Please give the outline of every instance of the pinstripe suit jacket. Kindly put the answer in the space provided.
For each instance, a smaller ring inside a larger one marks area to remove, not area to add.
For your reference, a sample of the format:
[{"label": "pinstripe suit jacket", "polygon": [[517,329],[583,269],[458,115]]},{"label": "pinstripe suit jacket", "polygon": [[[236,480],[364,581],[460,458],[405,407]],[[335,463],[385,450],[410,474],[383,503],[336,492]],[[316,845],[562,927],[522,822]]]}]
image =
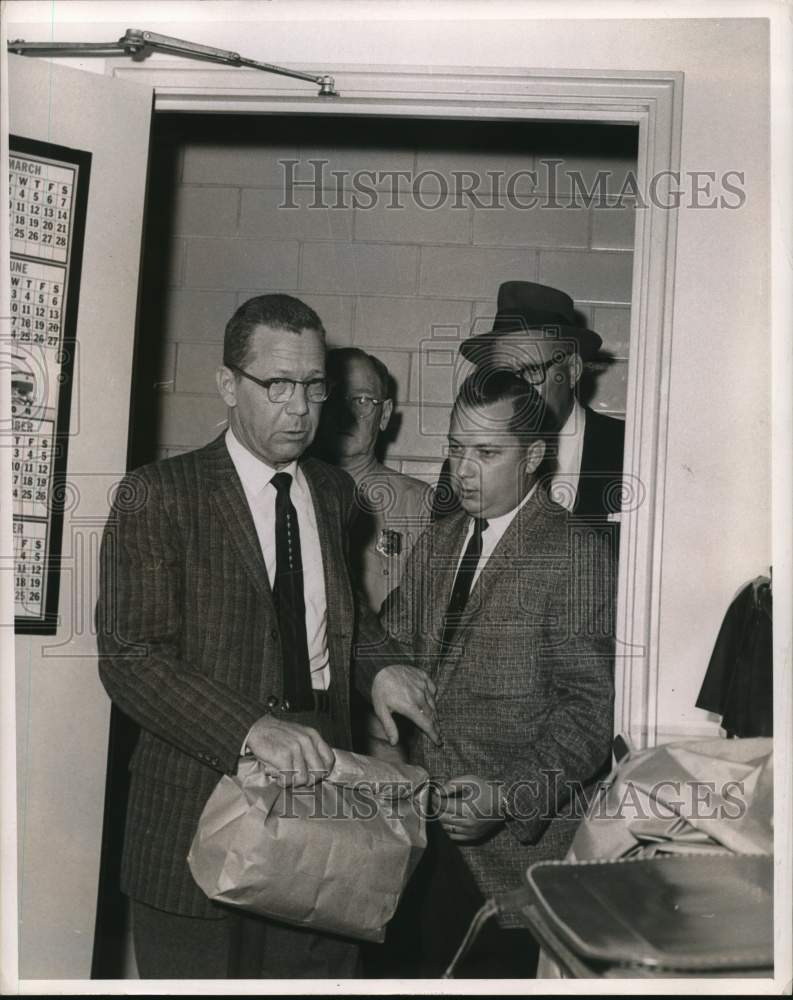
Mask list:
[{"label": "pinstripe suit jacket", "polygon": [[[119,488],[103,539],[97,617],[100,677],[115,704],[142,727],[130,767],[132,773],[122,864],[122,890],[135,899],[170,912],[208,918],[224,914],[200,892],[185,862],[201,811],[222,773],[235,773],[242,741],[253,723],[264,714],[269,697],[282,698],[282,661],[276,612],[257,535],[241,484],[222,436],[204,448],[143,467],[127,476]],[[354,505],[354,484],[346,474],[313,458],[300,463],[311,491],[322,549],[327,603],[327,635],[331,667],[334,732],[322,735],[340,745],[350,747],[349,690],[351,651],[354,637],[368,648],[356,665],[364,693],[379,668],[400,659],[373,613],[354,594],[348,577],[347,536]],[[293,714],[293,721],[317,721]]]},{"label": "pinstripe suit jacket", "polygon": [[539,486],[515,517],[488,560],[469,596],[461,625],[446,653],[441,656],[442,626],[469,520],[461,510],[430,527],[419,539],[406,564],[400,588],[391,595],[382,614],[389,631],[415,656],[414,664],[430,671],[438,687],[437,705],[444,737],[440,748],[415,731],[411,757],[439,781],[468,774],[504,783],[510,819],[484,842],[462,846],[462,852],[485,896],[520,886],[525,868],[535,861],[564,857],[577,824],[554,805],[553,787],[591,779],[608,754],[612,733],[613,689],[613,602],[614,574],[609,531],[578,523]]}]

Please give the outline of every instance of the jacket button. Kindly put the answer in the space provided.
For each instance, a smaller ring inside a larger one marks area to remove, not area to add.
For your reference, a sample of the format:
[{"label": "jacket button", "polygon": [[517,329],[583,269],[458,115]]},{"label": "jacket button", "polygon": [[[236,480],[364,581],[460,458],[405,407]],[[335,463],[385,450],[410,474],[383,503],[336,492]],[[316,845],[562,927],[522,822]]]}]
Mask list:
[{"label": "jacket button", "polygon": [[276,696],[272,695],[267,699],[266,705],[268,709],[273,710],[277,708],[279,704],[279,700]]},{"label": "jacket button", "polygon": [[291,708],[290,702],[286,699],[285,699],[282,706],[284,711],[289,712]]},{"label": "jacket button", "polygon": [[270,635],[271,633],[271,638],[275,640],[278,639],[279,634],[277,629],[272,629]]}]

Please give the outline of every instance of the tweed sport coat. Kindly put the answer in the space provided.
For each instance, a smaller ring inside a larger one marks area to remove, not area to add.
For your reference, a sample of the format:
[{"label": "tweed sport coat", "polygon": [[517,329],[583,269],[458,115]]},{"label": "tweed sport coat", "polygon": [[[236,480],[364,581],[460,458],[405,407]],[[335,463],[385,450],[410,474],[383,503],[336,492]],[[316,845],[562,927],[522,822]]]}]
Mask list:
[{"label": "tweed sport coat", "polygon": [[[503,783],[510,819],[485,841],[460,847],[484,896],[519,887],[528,864],[565,856],[577,824],[571,802],[558,804],[553,789],[564,791],[567,782],[590,782],[608,755],[612,734],[613,694],[613,601],[615,573],[609,531],[581,524],[538,486],[498,543],[470,593],[462,623],[445,655],[441,655],[442,624],[470,519],[461,510],[436,523],[420,537],[407,562],[400,587],[387,601],[382,617],[390,632],[435,679],[443,745],[438,748],[415,730],[410,755],[439,782],[468,774]],[[547,775],[551,794],[544,792]]]},{"label": "tweed sport coat", "polygon": [[[120,485],[103,538],[97,619],[100,677],[115,704],[142,727],[130,765],[131,779],[120,886],[128,896],[168,912],[207,918],[223,916],[223,910],[209,902],[193,880],[185,861],[201,811],[222,773],[234,774],[243,741],[252,724],[265,713],[269,699],[282,699],[282,660],[276,611],[256,531],[241,483],[222,436],[204,448],[143,467],[130,474]],[[358,684],[366,694],[379,667],[403,660],[364,601],[354,594],[348,573],[347,538],[354,507],[354,483],[348,475],[313,458],[300,462],[312,494],[323,557],[333,712],[335,745],[351,746],[349,709],[351,652],[354,642],[365,645],[368,653],[355,661]],[[292,713],[292,721],[317,721]]]}]

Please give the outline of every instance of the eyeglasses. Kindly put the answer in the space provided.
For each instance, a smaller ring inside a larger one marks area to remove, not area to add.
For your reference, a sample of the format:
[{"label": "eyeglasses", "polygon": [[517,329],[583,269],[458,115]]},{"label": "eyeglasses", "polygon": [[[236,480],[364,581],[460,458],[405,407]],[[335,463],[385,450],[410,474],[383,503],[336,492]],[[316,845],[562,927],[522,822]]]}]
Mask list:
[{"label": "eyeglasses", "polygon": [[553,357],[549,360],[540,364],[531,364],[521,367],[518,372],[519,376],[531,385],[536,386],[541,385],[545,382],[549,369],[556,364],[560,364],[565,361],[568,355],[560,351],[555,351]]},{"label": "eyeglasses", "polygon": [[363,394],[357,395],[346,395],[345,399],[355,412],[363,416],[370,416],[373,412],[375,407],[385,401],[383,399],[379,399]]},{"label": "eyeglasses", "polygon": [[265,389],[267,393],[269,401],[273,403],[281,403],[288,402],[293,396],[297,385],[305,386],[306,399],[310,402],[316,403],[325,401],[329,397],[330,389],[328,381],[324,378],[317,378],[305,380],[297,380],[281,377],[266,379],[260,379],[234,365],[226,365],[230,369]]}]

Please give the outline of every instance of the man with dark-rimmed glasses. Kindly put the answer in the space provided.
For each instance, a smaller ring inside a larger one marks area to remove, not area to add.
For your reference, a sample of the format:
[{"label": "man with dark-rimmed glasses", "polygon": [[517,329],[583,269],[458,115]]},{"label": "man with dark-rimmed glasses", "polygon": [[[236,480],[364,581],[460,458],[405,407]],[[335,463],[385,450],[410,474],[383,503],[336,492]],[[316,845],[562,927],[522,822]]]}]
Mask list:
[{"label": "man with dark-rimmed glasses", "polygon": [[303,454],[313,440],[326,395],[324,327],[314,310],[288,295],[264,295],[242,304],[227,325],[217,386],[228,409],[228,428],[207,447],[135,470],[121,485],[105,532],[97,620],[101,678],[116,705],[142,727],[133,760],[120,888],[131,898],[136,956],[141,978],[344,978],[357,974],[357,944],[226,910],[208,901],[191,877],[186,858],[201,812],[221,774],[235,774],[240,754],[252,754],[281,782],[300,788],[321,781],[334,763],[333,747],[350,748],[350,673],[352,649],[356,649],[356,682],[387,730],[396,732],[391,712],[404,713],[432,739],[439,740],[432,682],[408,663],[363,600],[356,597],[348,577],[346,547],[354,505],[354,483],[345,473]]}]

